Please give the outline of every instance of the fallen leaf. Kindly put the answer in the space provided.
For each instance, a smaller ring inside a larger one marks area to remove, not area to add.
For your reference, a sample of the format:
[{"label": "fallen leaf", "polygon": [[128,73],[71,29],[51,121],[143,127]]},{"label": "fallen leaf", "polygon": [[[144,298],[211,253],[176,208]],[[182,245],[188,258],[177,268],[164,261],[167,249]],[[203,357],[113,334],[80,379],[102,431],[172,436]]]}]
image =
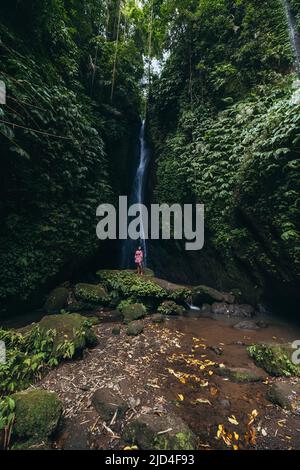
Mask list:
[{"label": "fallen leaf", "polygon": [[178,397],[180,401],[184,401],[184,395],[180,394],[178,394]]},{"label": "fallen leaf", "polygon": [[239,424],[235,416],[233,415],[230,417],[228,417],[228,421],[232,424],[234,425],[238,425]]}]

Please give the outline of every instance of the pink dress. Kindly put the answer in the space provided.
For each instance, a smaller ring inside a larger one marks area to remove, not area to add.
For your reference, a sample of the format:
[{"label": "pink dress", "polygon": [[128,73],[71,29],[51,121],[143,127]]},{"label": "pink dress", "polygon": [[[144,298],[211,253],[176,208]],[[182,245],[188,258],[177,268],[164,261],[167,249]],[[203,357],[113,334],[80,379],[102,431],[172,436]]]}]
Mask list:
[{"label": "pink dress", "polygon": [[135,254],[135,264],[140,265],[143,261],[143,252],[141,250],[137,250]]}]

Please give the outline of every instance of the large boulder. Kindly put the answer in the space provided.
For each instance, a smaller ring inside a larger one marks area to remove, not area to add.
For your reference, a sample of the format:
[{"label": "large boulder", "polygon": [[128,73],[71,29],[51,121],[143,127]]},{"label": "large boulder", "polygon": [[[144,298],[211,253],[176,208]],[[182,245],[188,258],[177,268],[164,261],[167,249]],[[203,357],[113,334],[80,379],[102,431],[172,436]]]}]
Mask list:
[{"label": "large boulder", "polygon": [[152,280],[167,293],[168,297],[169,298],[173,300],[180,301],[186,301],[191,298],[192,294],[192,290],[187,286],[178,284],[175,284],[165,280],[156,277],[152,279]]},{"label": "large boulder", "polygon": [[15,419],[13,429],[13,434],[15,438],[23,440],[36,439],[46,439],[52,435],[57,428],[62,412],[62,406],[58,396],[56,393],[43,390],[28,390],[30,391],[20,392],[11,396],[15,403]]},{"label": "large boulder", "polygon": [[145,317],[147,313],[147,310],[145,306],[141,303],[133,303],[135,304],[130,304],[126,306],[122,309],[122,314],[124,318],[124,323],[128,324],[131,322]]},{"label": "large boulder", "polygon": [[286,410],[292,411],[297,414],[300,414],[300,384],[298,383],[293,384],[289,381],[283,381],[285,382],[280,382],[272,384],[269,389],[267,396],[270,401],[275,404]]},{"label": "large boulder", "polygon": [[62,310],[65,306],[66,308],[67,304],[69,293],[68,289],[64,287],[59,287],[55,289],[49,294],[49,295],[45,303],[44,307],[47,313],[56,312]]},{"label": "large boulder", "polygon": [[103,285],[107,287],[109,291],[113,290],[118,293],[120,297],[132,299],[137,302],[141,301],[144,302],[146,301],[155,304],[168,296],[167,292],[156,283],[153,280],[150,276],[140,276],[128,270],[102,270],[97,272],[97,275]]},{"label": "large boulder", "polygon": [[272,376],[285,377],[300,376],[300,365],[293,364],[292,357],[295,351],[290,344],[256,344],[248,347],[248,352],[250,356],[258,366],[262,368]]},{"label": "large boulder", "polygon": [[109,423],[117,411],[117,417],[122,419],[129,408],[128,404],[118,395],[115,392],[108,388],[103,389],[98,389],[94,394],[92,398],[92,403],[102,420]]},{"label": "large boulder", "polygon": [[221,292],[213,288],[203,285],[193,287],[192,292],[193,303],[196,305],[201,305],[205,303],[211,304],[215,302],[225,302],[231,304],[235,303],[235,298],[234,294]]},{"label": "large boulder", "polygon": [[130,423],[125,430],[123,437],[125,441],[131,444],[135,444],[142,450],[180,450],[187,451],[196,449],[196,438],[194,434],[182,420],[179,416],[173,415],[160,416],[152,415],[143,415]]},{"label": "large boulder", "polygon": [[76,299],[92,304],[102,305],[106,305],[109,301],[109,297],[107,291],[102,285],[86,284],[81,283],[75,286],[75,295]]},{"label": "large boulder", "polygon": [[246,368],[226,367],[221,367],[217,369],[217,374],[225,378],[228,378],[230,381],[238,383],[246,383],[259,382],[264,380],[265,376],[261,373],[251,368]]},{"label": "large boulder", "polygon": [[259,325],[259,323],[251,320],[244,320],[234,325],[234,329],[240,330],[244,330],[253,331],[261,329],[261,328]]},{"label": "large boulder", "polygon": [[130,323],[126,330],[126,334],[129,336],[137,336],[141,334],[143,332],[144,328],[143,324],[140,322],[132,322],[134,323]]},{"label": "large boulder", "polygon": [[213,303],[212,306],[212,311],[214,315],[225,315],[229,317],[251,318],[254,316],[255,312],[254,308],[250,305],[244,304],[240,305],[236,304],[230,304],[222,302],[221,303],[217,302],[219,303]]},{"label": "large boulder", "polygon": [[86,347],[94,347],[97,343],[97,338],[91,327],[91,325],[86,318],[77,313],[69,314],[64,314],[44,316],[38,324],[41,332],[45,334],[50,330],[55,330],[55,337],[53,347],[54,352],[58,352],[62,344],[68,341],[73,342],[75,351],[73,352],[79,352]]}]

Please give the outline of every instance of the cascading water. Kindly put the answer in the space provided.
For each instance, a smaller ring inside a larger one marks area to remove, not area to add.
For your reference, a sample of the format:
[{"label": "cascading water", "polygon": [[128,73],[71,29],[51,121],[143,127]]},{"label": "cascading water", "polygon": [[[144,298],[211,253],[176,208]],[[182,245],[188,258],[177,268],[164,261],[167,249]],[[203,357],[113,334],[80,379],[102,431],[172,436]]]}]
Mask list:
[{"label": "cascading water", "polygon": [[[143,121],[141,127],[139,139],[140,141],[139,162],[134,181],[132,192],[129,201],[129,205],[138,204],[145,204],[145,191],[147,179],[147,171],[149,166],[150,154],[146,141],[145,134],[145,121]],[[145,238],[145,230],[142,218],[140,218],[140,241],[137,241],[129,239],[125,240],[122,247],[122,263],[121,261],[122,268],[132,268],[134,264],[134,254],[138,244],[142,247],[144,254],[144,267],[147,267],[147,241]]]},{"label": "cascading water", "polygon": [[295,63],[297,71],[297,73],[300,79],[300,36],[298,32],[297,31],[295,18],[292,12],[288,1],[286,0],[282,0],[283,5],[286,13],[287,19],[290,38],[292,46],[294,51],[295,57]]}]

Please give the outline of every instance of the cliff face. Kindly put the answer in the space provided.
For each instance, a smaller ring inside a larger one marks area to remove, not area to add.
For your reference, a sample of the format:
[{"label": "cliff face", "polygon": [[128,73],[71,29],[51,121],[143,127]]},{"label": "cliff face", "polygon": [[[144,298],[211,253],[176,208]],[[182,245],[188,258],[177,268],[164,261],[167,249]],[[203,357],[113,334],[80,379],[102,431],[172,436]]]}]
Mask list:
[{"label": "cliff face", "polygon": [[[177,280],[212,284],[221,289],[240,288],[245,299],[254,302],[270,302],[293,310],[293,304],[299,301],[298,287],[299,279],[299,168],[300,116],[299,93],[291,65],[293,61],[284,10],[280,1],[270,1],[263,4],[259,2],[221,2],[211,2],[196,12],[192,24],[185,24],[193,30],[193,43],[176,41],[163,73],[153,88],[150,118],[150,131],[155,159],[153,199],[159,202],[193,202],[204,203],[206,208],[206,240],[204,249],[200,253],[186,254],[180,244],[160,244],[153,252],[153,265],[163,275]],[[167,110],[169,118],[167,123],[163,117]],[[216,20],[213,4],[219,14]]]},{"label": "cliff face", "polygon": [[[133,87],[131,80],[138,82],[143,72],[143,61],[132,45],[130,50],[135,60],[128,64],[126,45],[122,45],[123,56],[119,57],[115,93],[111,100],[111,83],[115,46],[114,39],[107,30],[106,17],[99,6],[99,2],[87,1],[84,9],[61,1],[32,1],[28,2],[6,1],[1,3],[0,47],[1,55],[0,79],[7,84],[7,105],[0,108],[0,143],[1,147],[0,200],[1,227],[0,240],[0,310],[9,308],[16,312],[21,302],[31,301],[35,305],[41,301],[44,292],[61,279],[68,279],[74,271],[93,255],[105,256],[105,247],[98,242],[95,234],[97,206],[104,202],[114,202],[119,193],[128,193],[132,178],[132,154],[136,143],[140,121],[139,114],[140,98],[138,86]],[[97,69],[94,63],[97,56]]]}]

